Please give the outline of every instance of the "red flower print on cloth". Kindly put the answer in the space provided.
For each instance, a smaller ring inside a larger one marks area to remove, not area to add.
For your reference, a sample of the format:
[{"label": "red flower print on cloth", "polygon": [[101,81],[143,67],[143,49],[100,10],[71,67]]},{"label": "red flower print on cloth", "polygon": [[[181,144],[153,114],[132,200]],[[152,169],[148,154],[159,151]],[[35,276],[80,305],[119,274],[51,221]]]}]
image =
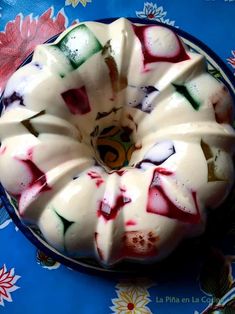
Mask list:
[{"label": "red flower print on cloth", "polygon": [[2,91],[9,77],[19,66],[28,55],[34,50],[35,46],[44,42],[53,36],[65,30],[67,26],[67,19],[63,11],[60,11],[53,19],[53,7],[51,7],[39,17],[35,18],[28,16],[24,18],[21,14],[17,15],[14,21],[11,21],[6,24],[5,31],[0,32],[0,49],[1,53],[0,64],[0,92]]},{"label": "red flower print on cloth", "polygon": [[7,302],[12,302],[12,300],[11,293],[19,288],[19,287],[14,284],[19,280],[20,276],[14,275],[14,268],[13,268],[8,271],[5,265],[3,265],[3,266],[0,270],[0,305],[4,306],[4,300],[9,301]]},{"label": "red flower print on cloth", "polygon": [[[230,65],[235,69],[235,50],[232,50],[231,53],[232,53],[232,57],[229,57],[227,60]],[[235,75],[235,72],[234,73]]]}]

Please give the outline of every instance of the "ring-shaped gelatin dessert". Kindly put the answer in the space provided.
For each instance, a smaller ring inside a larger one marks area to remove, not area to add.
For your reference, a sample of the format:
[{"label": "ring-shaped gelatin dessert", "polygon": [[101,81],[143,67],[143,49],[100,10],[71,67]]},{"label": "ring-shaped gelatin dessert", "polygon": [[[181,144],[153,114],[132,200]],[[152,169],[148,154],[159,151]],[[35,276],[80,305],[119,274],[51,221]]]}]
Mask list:
[{"label": "ring-shaped gelatin dessert", "polygon": [[82,22],[71,27],[61,34],[53,43],[40,45],[35,50],[31,61],[18,69],[9,80],[2,99],[3,107],[0,122],[1,151],[0,156],[0,180],[5,190],[17,203],[17,214],[19,219],[33,230],[37,229],[50,247],[70,259],[93,258],[106,267],[111,266],[122,260],[149,262],[161,260],[172,252],[183,238],[199,235],[204,231],[208,209],[212,209],[220,205],[229,193],[234,179],[232,155],[235,141],[235,133],[232,127],[233,111],[233,100],[226,86],[208,73],[205,56],[189,48],[171,28],[158,24],[138,24],[122,18],[107,24],[96,22]]}]

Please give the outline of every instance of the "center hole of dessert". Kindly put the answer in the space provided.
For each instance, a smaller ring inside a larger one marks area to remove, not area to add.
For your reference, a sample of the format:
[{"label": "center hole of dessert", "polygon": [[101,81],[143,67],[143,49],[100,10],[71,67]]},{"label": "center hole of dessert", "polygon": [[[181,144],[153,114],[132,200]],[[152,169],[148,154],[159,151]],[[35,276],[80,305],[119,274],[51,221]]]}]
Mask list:
[{"label": "center hole of dessert", "polygon": [[128,166],[132,154],[135,149],[135,146],[132,139],[132,129],[128,127],[111,126],[103,129],[97,138],[96,144],[98,153],[101,160],[107,167],[113,170],[117,170],[122,168]]}]

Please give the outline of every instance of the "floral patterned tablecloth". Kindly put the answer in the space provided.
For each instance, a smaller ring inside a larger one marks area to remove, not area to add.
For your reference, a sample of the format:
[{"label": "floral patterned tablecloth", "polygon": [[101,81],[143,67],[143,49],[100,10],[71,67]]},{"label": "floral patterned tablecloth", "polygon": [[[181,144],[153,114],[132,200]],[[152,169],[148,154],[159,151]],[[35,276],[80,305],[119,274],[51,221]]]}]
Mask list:
[{"label": "floral patterned tablecloth", "polygon": [[[235,210],[230,210],[229,223],[221,230],[212,226],[220,226],[220,216],[215,213],[211,225],[213,237],[198,239],[181,247],[181,258],[172,259],[159,269],[147,275],[140,273],[135,277],[129,278],[124,275],[118,278],[113,276],[105,277],[101,274],[91,275],[74,271],[53,260],[34,247],[14,225],[2,204],[0,210],[0,312],[14,314],[56,313],[60,314],[81,313],[97,314],[114,313],[142,314],[153,313],[160,314],[195,313],[222,313],[231,314],[235,313]],[[78,21],[90,20],[121,16],[144,18],[163,22],[175,26],[188,32],[200,39],[216,52],[235,74],[235,0],[159,0],[146,2],[142,0],[42,0],[38,1],[26,0],[0,0],[0,91],[3,90],[5,82],[11,74],[34,48],[36,44],[44,42],[52,36],[61,32],[68,26]]]}]

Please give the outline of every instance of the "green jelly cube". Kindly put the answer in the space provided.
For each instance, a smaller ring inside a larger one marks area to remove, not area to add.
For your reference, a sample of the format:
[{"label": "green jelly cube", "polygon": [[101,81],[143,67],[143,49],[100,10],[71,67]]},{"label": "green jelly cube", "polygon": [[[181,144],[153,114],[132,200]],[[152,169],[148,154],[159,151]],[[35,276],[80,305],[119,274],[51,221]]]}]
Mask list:
[{"label": "green jelly cube", "polygon": [[70,61],[73,67],[77,68],[93,55],[98,52],[102,50],[102,45],[90,30],[85,24],[81,24],[74,28],[68,33],[63,37],[57,45]]}]

